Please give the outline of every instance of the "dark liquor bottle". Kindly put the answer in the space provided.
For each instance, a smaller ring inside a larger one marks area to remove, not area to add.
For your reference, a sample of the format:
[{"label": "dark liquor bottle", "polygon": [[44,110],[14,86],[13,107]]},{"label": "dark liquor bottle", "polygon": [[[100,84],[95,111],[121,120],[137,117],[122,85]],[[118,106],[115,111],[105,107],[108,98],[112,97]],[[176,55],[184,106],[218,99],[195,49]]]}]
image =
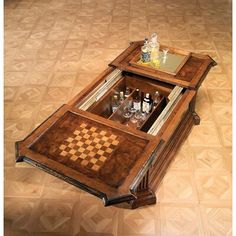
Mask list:
[{"label": "dark liquor bottle", "polygon": [[136,111],[140,111],[141,109],[141,98],[139,89],[136,89],[134,93],[133,102],[133,107]]},{"label": "dark liquor bottle", "polygon": [[146,113],[150,113],[152,109],[152,106],[153,102],[151,98],[149,93],[146,93],[145,97],[143,98],[142,107],[142,111]]}]

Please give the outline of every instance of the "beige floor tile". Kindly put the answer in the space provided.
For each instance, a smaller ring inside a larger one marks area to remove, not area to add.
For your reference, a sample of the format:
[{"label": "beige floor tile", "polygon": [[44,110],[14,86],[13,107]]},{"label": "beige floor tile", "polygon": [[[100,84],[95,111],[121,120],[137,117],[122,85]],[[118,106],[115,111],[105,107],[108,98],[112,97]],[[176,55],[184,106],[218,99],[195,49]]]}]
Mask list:
[{"label": "beige floor tile", "polygon": [[202,122],[200,126],[198,126],[194,127],[188,138],[189,142],[191,146],[210,146],[208,147],[215,146],[221,146],[220,140],[219,138],[219,134],[218,134],[216,125],[212,122]]},{"label": "beige floor tile", "polygon": [[231,197],[231,187],[232,189],[231,182],[231,175],[227,174],[213,173],[212,174],[208,173],[196,173],[195,179],[196,181],[198,194],[200,201],[205,202],[216,202],[220,203],[221,202],[230,201]]},{"label": "beige floor tile", "polygon": [[8,197],[23,197],[34,198],[38,198],[41,196],[42,190],[42,185],[44,180],[45,174],[41,171],[34,168],[6,168],[5,171],[5,177],[4,188],[5,196]]}]

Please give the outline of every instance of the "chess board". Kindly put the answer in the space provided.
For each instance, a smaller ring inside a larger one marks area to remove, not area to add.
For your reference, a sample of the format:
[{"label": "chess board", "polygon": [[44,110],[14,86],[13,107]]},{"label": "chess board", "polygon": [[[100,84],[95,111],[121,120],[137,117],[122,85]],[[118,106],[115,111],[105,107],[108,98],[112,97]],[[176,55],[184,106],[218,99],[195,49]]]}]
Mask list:
[{"label": "chess board", "polygon": [[111,154],[115,148],[119,143],[118,137],[114,134],[110,134],[107,132],[98,128],[94,127],[84,123],[82,123],[73,133],[73,135],[69,136],[59,147],[60,151],[60,155],[63,157],[68,158],[72,161],[76,162],[94,171],[98,171],[104,163],[111,155]]}]

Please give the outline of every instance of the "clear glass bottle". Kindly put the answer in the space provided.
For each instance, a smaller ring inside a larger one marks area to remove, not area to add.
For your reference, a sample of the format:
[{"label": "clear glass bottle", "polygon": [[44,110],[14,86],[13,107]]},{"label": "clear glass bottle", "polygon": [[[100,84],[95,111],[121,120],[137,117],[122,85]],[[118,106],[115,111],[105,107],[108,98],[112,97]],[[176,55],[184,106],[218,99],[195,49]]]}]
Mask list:
[{"label": "clear glass bottle", "polygon": [[150,49],[148,43],[148,39],[146,38],[145,37],[144,44],[141,48],[141,60],[143,63],[147,63],[150,62],[150,53],[151,55]]},{"label": "clear glass bottle", "polygon": [[131,91],[129,87],[126,87],[125,95],[124,95],[126,99],[129,95],[130,95]]},{"label": "clear glass bottle", "polygon": [[136,111],[140,111],[141,109],[141,98],[139,89],[136,89],[134,93],[133,102],[133,107]]},{"label": "clear glass bottle", "polygon": [[113,95],[111,103],[111,109],[113,113],[118,109],[119,105],[119,102],[118,97],[115,93],[115,95]]},{"label": "clear glass bottle", "polygon": [[150,113],[152,109],[152,105],[153,103],[149,93],[146,93],[144,99],[143,97],[142,107],[142,111],[145,113]]},{"label": "clear glass bottle", "polygon": [[150,43],[149,41],[150,55],[150,60],[151,62],[155,62],[155,60],[158,60],[159,52],[160,45],[159,45],[157,33],[153,33],[151,36]]},{"label": "clear glass bottle", "polygon": [[125,101],[124,92],[122,91],[120,91],[119,96],[119,100],[120,104],[123,103],[124,99]]},{"label": "clear glass bottle", "polygon": [[153,97],[153,107],[155,108],[157,106],[161,99],[161,96],[159,92],[157,91],[156,91]]}]

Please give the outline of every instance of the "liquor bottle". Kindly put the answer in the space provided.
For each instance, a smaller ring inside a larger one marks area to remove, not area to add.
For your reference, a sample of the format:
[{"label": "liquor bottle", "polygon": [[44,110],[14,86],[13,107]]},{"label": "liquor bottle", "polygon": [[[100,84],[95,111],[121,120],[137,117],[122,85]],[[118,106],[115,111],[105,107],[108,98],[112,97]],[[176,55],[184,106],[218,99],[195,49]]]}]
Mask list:
[{"label": "liquor bottle", "polygon": [[151,36],[150,43],[149,42],[150,52],[150,61],[155,63],[156,60],[158,60],[159,53],[159,49],[160,45],[159,46],[158,40],[157,33],[153,33]]},{"label": "liquor bottle", "polygon": [[144,44],[141,48],[141,61],[144,63],[150,62],[150,52],[151,54],[150,49],[148,43],[148,39],[146,38],[145,37]]},{"label": "liquor bottle", "polygon": [[129,95],[130,95],[131,91],[129,87],[126,87],[125,95],[124,95],[126,99]]},{"label": "liquor bottle", "polygon": [[139,89],[136,89],[134,94],[133,101],[133,107],[136,111],[140,111],[141,109],[141,98],[140,94]]},{"label": "liquor bottle", "polygon": [[159,92],[157,91],[156,91],[153,97],[153,107],[155,108],[157,106],[161,99],[161,96]]},{"label": "liquor bottle", "polygon": [[111,103],[111,108],[113,113],[118,109],[119,105],[119,102],[118,97],[115,93],[115,95],[113,95]]},{"label": "liquor bottle", "polygon": [[152,105],[153,103],[149,93],[146,93],[145,97],[143,98],[142,107],[142,111],[145,113],[150,113],[152,109]]},{"label": "liquor bottle", "polygon": [[124,99],[125,101],[124,92],[122,91],[120,91],[119,96],[119,100],[120,104],[123,103]]}]

